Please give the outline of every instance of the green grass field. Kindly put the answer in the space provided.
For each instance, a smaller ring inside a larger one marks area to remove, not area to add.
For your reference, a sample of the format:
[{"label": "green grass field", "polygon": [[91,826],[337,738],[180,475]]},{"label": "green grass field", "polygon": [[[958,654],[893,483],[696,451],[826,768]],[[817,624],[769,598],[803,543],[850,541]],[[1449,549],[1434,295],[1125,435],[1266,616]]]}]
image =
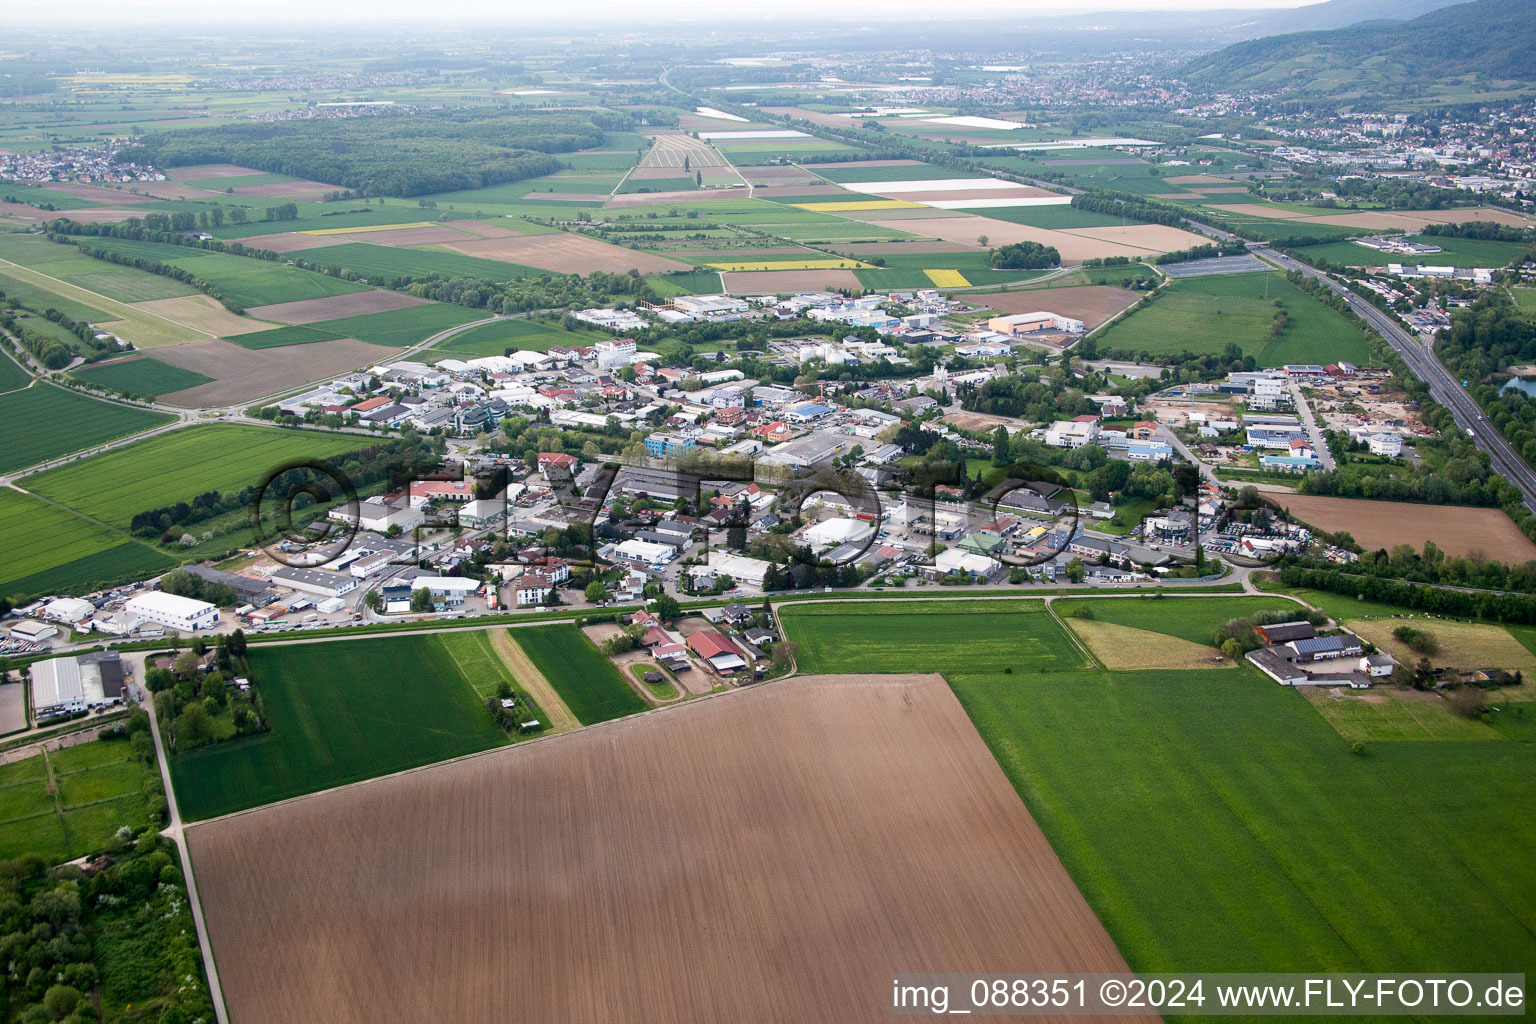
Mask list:
[{"label": "green grass field", "polygon": [[210,424],[173,431],[27,478],[27,489],[117,527],[126,528],[137,512],[192,498],[207,490],[234,492],[257,485],[268,471],[294,459],[328,458],[366,446],[369,439],[232,424]]},{"label": "green grass field", "polygon": [[1405,256],[1385,253],[1350,242],[1340,242],[1308,247],[1296,251],[1310,258],[1319,257],[1348,266],[1384,266],[1389,263],[1418,264],[1464,268],[1480,267],[1494,269],[1506,267],[1512,260],[1523,258],[1528,246],[1517,243],[1486,240],[1411,234],[1408,240],[1441,247],[1443,251],[1419,256]]},{"label": "green grass field", "polygon": [[89,383],[128,394],[153,397],[210,382],[213,378],[149,357],[90,367],[75,371],[73,375]]},{"label": "green grass field", "polygon": [[[415,344],[447,329],[487,318],[491,313],[446,303],[433,303],[394,310],[316,323],[307,326],[309,330],[388,346],[403,347]],[[259,346],[260,334],[250,339]]]},{"label": "green grass field", "polygon": [[0,488],[0,543],[9,554],[0,569],[0,597],[29,596],[71,590],[92,582],[112,582],[114,577],[130,578],[140,569],[145,573],[169,567],[171,560],[123,535],[31,495]]},{"label": "green grass field", "polygon": [[645,278],[662,297],[673,297],[678,295],[713,294],[720,292],[721,282],[718,272],[693,272],[664,275],[652,275]]},{"label": "green grass field", "polygon": [[1074,673],[1031,677],[960,675],[950,680],[962,703],[1131,966],[1136,971],[1326,971],[1531,970],[1536,962],[1536,869],[1521,852],[1536,843],[1536,748],[1520,743],[1371,743],[1367,756],[1356,756],[1302,696],[1246,669],[1200,672]]},{"label": "green grass field", "polygon": [[38,312],[45,312],[49,309],[54,309],[74,319],[98,323],[114,319],[111,315],[88,305],[65,297],[34,284],[0,272],[0,292],[17,303]]},{"label": "green grass field", "polygon": [[256,350],[305,344],[336,339],[344,336],[332,331],[318,329],[305,325],[291,325],[247,334],[229,336],[226,340],[246,348]]},{"label": "green grass field", "polygon": [[453,336],[434,347],[434,351],[466,358],[504,354],[509,349],[544,352],[554,345],[572,346],[589,346],[598,341],[612,339],[612,334],[597,330],[567,331],[555,322],[528,319],[499,321],[470,329]]},{"label": "green grass field", "polygon": [[[1151,306],[1136,309],[1097,336],[1100,349],[1126,349],[1158,356],[1183,352],[1220,353],[1229,342],[1239,345],[1245,355],[1254,355],[1261,366],[1278,366],[1291,363],[1367,362],[1370,347],[1365,336],[1338,313],[1295,287],[1279,273],[1252,273],[1180,280],[1162,290]],[[1288,327],[1277,340],[1269,337],[1278,298],[1288,317]]]},{"label": "green grass field", "polygon": [[174,418],[168,415],[106,402],[49,384],[40,384],[0,395],[0,422],[7,424],[7,442],[0,454],[0,471],[16,470],[169,422]]},{"label": "green grass field", "polygon": [[434,274],[444,278],[465,278],[503,283],[518,278],[546,273],[536,269],[512,263],[463,255],[456,252],[396,247],[367,243],[355,242],[307,250],[300,254],[304,259],[322,266],[338,266],[369,277],[391,280],[398,276],[423,277]]},{"label": "green grass field", "polygon": [[[74,245],[51,242],[41,235],[0,234],[0,257],[64,282],[121,302],[130,303],[196,294],[196,288],[173,279],[85,255]],[[42,299],[41,309],[52,307],[67,312],[58,302]],[[115,319],[111,315],[97,311],[99,316],[85,318],[90,320]],[[110,239],[90,238],[89,243],[115,241]],[[44,286],[35,284],[34,289],[43,290]],[[10,279],[15,281],[18,275],[11,273]]]},{"label": "green grass field", "polygon": [[964,600],[784,606],[779,613],[788,639],[801,644],[796,666],[804,673],[954,672],[993,673],[1009,669],[1018,674],[1070,670],[1084,665],[1082,653],[1047,612],[1044,602],[1031,600],[979,601]]},{"label": "green grass field", "polygon": [[8,350],[0,355],[0,392],[8,392],[28,385],[33,379],[32,375],[18,363]]},{"label": "green grass field", "polygon": [[644,711],[648,706],[612,664],[575,625],[564,624],[518,628],[512,631],[512,637],[549,682],[581,724],[588,725]]},{"label": "green grass field", "polygon": [[[645,179],[627,178],[619,189],[619,194],[651,192],[695,191],[697,187],[696,179],[691,175],[680,175],[676,177]],[[557,187],[556,191],[562,190]]]},{"label": "green grass field", "polygon": [[249,657],[253,683],[259,688],[271,728],[270,732],[206,747],[171,758],[172,777],[183,818],[199,820],[495,747],[508,741],[487,714],[463,666],[438,635],[414,635],[254,648]]},{"label": "green grass field", "polygon": [[280,262],[255,259],[188,247],[96,237],[90,241],[104,249],[151,259],[189,271],[212,284],[229,300],[243,307],[249,307],[337,295],[365,290],[365,286],[290,266]]},{"label": "green grass field", "polygon": [[[1046,642],[1064,654],[1046,672],[999,672],[997,650],[1041,645],[1039,622],[1055,628],[1038,610],[1010,616],[1036,620],[1027,631],[993,628],[1003,602],[951,601],[879,609],[854,603],[781,608],[786,633],[800,644],[801,671],[941,671],[1134,971],[1327,971],[1530,970],[1536,966],[1536,868],[1522,852],[1536,844],[1536,747],[1514,740],[1534,730],[1516,721],[1489,742],[1376,742],[1359,757],[1299,692],[1275,685],[1250,669],[1110,673],[1075,670],[1063,638]],[[1093,599],[1097,618],[1201,641],[1223,620],[1277,604],[1271,598]],[[1057,601],[1063,614],[1086,598]]]},{"label": "green grass field", "polygon": [[[143,786],[151,781],[148,767],[134,757],[127,740],[97,740],[0,766],[0,860],[31,853],[39,855],[52,864],[101,850],[121,826],[137,830],[147,823]],[[57,795],[48,791],[51,776]]]},{"label": "green grass field", "polygon": [[1261,596],[1245,597],[1225,596],[1217,598],[1152,596],[1143,598],[1061,599],[1054,601],[1053,608],[1061,618],[1069,618],[1080,608],[1091,608],[1094,619],[1124,626],[1163,633],[1196,643],[1211,645],[1216,630],[1228,620],[1248,617],[1260,611],[1295,611],[1298,619],[1303,618],[1306,610],[1289,600]]}]

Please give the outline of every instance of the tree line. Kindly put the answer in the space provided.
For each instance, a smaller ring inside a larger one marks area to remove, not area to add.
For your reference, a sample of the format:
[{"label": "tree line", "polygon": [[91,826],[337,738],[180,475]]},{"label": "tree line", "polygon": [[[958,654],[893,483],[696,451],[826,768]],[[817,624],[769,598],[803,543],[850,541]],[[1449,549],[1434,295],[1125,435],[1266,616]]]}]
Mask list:
[{"label": "tree line", "polygon": [[1459,591],[1373,576],[1357,575],[1346,569],[1315,569],[1292,565],[1280,570],[1280,582],[1288,588],[1306,588],[1351,596],[1361,601],[1371,601],[1448,616],[1521,624],[1536,623],[1536,602],[1523,595]]}]

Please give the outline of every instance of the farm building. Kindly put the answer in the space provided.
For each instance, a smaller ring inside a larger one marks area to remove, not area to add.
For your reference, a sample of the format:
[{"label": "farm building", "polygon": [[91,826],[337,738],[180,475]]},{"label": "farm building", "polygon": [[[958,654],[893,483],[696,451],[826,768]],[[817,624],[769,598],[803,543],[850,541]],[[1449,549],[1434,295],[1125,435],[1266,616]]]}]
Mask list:
[{"label": "farm building", "polygon": [[1268,641],[1267,645],[1245,655],[1254,666],[1282,685],[1294,686],[1315,685],[1368,688],[1374,679],[1391,675],[1395,664],[1391,656],[1384,653],[1365,654],[1364,644],[1354,634],[1344,631],[1334,635],[1318,636],[1309,623],[1297,622],[1263,627],[1260,636]]},{"label": "farm building", "polygon": [[739,649],[724,635],[712,630],[701,630],[687,637],[687,647],[704,660],[719,674],[728,676],[746,668],[748,664]]},{"label": "farm building", "polygon": [[129,616],[170,628],[187,631],[210,628],[219,621],[218,609],[211,603],[161,592],[148,592],[132,598],[125,603],[124,609]]}]

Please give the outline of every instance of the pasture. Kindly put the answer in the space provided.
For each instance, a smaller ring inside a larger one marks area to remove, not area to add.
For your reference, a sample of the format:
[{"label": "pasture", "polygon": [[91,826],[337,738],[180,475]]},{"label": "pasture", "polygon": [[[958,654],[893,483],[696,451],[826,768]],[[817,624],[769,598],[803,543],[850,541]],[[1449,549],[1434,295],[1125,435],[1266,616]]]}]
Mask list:
[{"label": "pasture", "polygon": [[[805,1021],[875,1022],[889,1019],[889,964],[925,971],[960,970],[970,964],[1024,962],[1039,970],[1122,972],[1124,963],[942,681],[933,676],[803,678],[685,704],[611,728],[586,730],[190,828],[188,841],[231,1016],[247,1024],[352,1018],[387,1024],[433,1020],[493,1024],[515,1004],[519,1018],[588,1024],[640,1017],[688,1024]],[[535,983],[506,964],[534,964]]]},{"label": "pasture", "polygon": [[1374,743],[1359,757],[1303,696],[1243,668],[1200,672],[1083,672],[1041,676],[955,675],[950,684],[1099,917],[1136,971],[1379,971],[1488,970],[1529,971],[1536,962],[1536,869],[1524,854],[1536,841],[1536,748],[1520,743]]},{"label": "pasture", "polygon": [[115,526],[126,529],[135,513],[190,499],[205,491],[235,492],[257,485],[268,471],[294,460],[328,458],[368,446],[370,439],[242,425],[210,424],[172,431],[27,478],[27,490]]},{"label": "pasture", "polygon": [[[1303,292],[1278,273],[1253,273],[1184,279],[1161,289],[1148,307],[1140,307],[1098,336],[1099,349],[1125,349],[1161,357],[1186,352],[1219,353],[1232,343],[1267,367],[1296,363],[1366,362],[1370,353],[1366,336],[1337,312]],[[1269,336],[1277,311],[1276,300],[1281,303],[1289,322],[1279,338]]]},{"label": "pasture", "polygon": [[140,830],[148,821],[143,788],[151,781],[148,768],[134,756],[126,739],[89,741],[0,766],[0,861],[32,853],[52,864],[100,851],[121,827]]},{"label": "pasture", "polygon": [[977,600],[913,601],[903,600],[846,604],[796,604],[781,606],[779,614],[787,639],[801,644],[796,666],[803,672],[995,672],[1036,673],[1081,667],[1085,660],[1073,641],[1050,616],[1042,600]]},{"label": "pasture", "polygon": [[491,720],[465,669],[477,666],[478,658],[462,663],[440,635],[408,635],[253,648],[249,656],[253,684],[259,688],[271,731],[172,756],[171,771],[181,813],[187,820],[199,820],[491,748],[508,740]]},{"label": "pasture", "polygon": [[[1503,626],[1494,624],[1420,619],[1412,623],[1413,627],[1433,635],[1440,649],[1427,655],[1432,665],[1462,670],[1499,669],[1509,672],[1532,673],[1536,668],[1536,654],[1529,650]],[[1413,663],[1421,655],[1392,635],[1393,629],[1404,624],[1400,620],[1349,620],[1347,627],[1399,661]]]},{"label": "pasture", "polygon": [[1076,622],[1075,616],[1081,610],[1087,610],[1095,621],[1171,636],[1199,645],[1211,645],[1217,629],[1229,620],[1247,617],[1261,611],[1294,611],[1298,619],[1303,618],[1306,610],[1295,602],[1280,597],[1258,596],[1244,597],[1232,596],[1210,597],[1152,595],[1145,597],[1111,598],[1059,598],[1052,603],[1054,611],[1065,620]]},{"label": "pasture", "polygon": [[1063,621],[1087,646],[1103,667],[1114,670],[1167,669],[1201,669],[1231,667],[1230,663],[1213,647],[1164,634],[1103,621],[1073,617]]},{"label": "pasture", "polygon": [[0,543],[9,554],[0,570],[0,595],[9,598],[75,590],[93,582],[107,583],[170,567],[171,559],[112,530],[34,496],[8,489],[0,489]]},{"label": "pasture", "polygon": [[30,387],[0,395],[0,421],[8,424],[6,444],[0,454],[0,471],[14,471],[170,422],[174,417],[144,409],[110,403],[50,384],[38,383]]},{"label": "pasture", "polygon": [[129,395],[152,397],[209,383],[213,378],[147,356],[95,365],[74,371],[72,375],[90,384]]},{"label": "pasture", "polygon": [[613,665],[576,626],[567,624],[516,628],[508,634],[555,690],[563,702],[584,726],[644,711],[649,706]]},{"label": "pasture", "polygon": [[1502,738],[1499,732],[1483,721],[1457,716],[1446,696],[1440,694],[1391,688],[1376,688],[1363,692],[1340,687],[1307,687],[1302,691],[1322,717],[1347,741],[1495,741]]}]

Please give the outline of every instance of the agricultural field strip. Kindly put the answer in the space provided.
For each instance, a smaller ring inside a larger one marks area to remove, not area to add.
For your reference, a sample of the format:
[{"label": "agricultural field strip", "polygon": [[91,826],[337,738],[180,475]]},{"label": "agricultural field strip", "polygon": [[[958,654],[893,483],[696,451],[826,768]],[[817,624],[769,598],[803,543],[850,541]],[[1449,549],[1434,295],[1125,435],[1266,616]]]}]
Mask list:
[{"label": "agricultural field strip", "polygon": [[[67,298],[71,298],[89,305],[96,305],[105,312],[119,314],[119,319],[130,320],[137,316],[149,316],[191,331],[204,338],[212,336],[157,312],[143,309],[133,304],[122,302],[0,258],[0,267],[4,267],[6,272],[25,280],[31,278],[33,283],[57,292]],[[76,296],[72,292],[89,297],[89,302]]]}]

